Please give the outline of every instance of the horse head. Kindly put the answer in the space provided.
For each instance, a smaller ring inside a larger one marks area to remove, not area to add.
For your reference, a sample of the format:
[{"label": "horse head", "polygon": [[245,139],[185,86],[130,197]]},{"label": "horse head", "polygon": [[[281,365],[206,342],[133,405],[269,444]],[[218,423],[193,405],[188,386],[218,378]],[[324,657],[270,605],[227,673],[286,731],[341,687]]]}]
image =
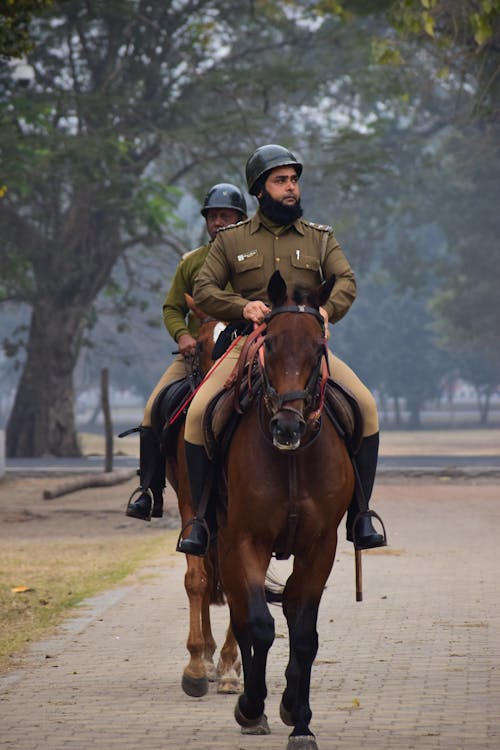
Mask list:
[{"label": "horse head", "polygon": [[335,281],[333,276],[314,290],[296,287],[290,296],[285,281],[277,270],[270,279],[267,290],[272,309],[267,319],[267,329],[264,342],[264,363],[263,368],[264,400],[271,417],[269,424],[274,446],[283,451],[292,451],[298,448],[307,429],[308,420],[317,408],[320,401],[320,388],[326,360],[325,328],[324,321],[319,309],[327,301]]}]

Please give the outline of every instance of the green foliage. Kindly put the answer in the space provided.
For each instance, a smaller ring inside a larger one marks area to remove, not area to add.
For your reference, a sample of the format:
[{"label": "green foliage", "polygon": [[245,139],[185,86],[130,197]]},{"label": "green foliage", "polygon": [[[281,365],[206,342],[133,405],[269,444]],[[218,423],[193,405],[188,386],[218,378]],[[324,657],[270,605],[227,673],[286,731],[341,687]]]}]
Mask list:
[{"label": "green foliage", "polygon": [[33,43],[29,33],[29,26],[33,16],[42,12],[53,5],[54,0],[4,0],[0,6],[0,56],[18,58],[32,49]]}]

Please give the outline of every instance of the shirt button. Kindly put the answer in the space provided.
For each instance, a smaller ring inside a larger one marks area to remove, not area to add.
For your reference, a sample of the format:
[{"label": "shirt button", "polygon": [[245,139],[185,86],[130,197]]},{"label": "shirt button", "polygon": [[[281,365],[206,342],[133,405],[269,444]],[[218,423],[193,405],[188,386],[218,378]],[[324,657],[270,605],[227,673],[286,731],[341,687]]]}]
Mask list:
[{"label": "shirt button", "polygon": [[276,262],[280,262],[280,257],[276,257]]}]

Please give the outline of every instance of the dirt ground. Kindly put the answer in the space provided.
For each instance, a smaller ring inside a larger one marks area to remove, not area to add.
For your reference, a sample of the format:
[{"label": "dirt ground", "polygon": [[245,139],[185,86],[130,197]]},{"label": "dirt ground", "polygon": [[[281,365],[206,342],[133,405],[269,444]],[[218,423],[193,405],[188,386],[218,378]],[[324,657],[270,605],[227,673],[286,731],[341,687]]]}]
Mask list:
[{"label": "dirt ground", "polygon": [[[128,498],[137,485],[137,477],[112,486],[83,489],[51,499],[43,499],[44,490],[53,490],[77,477],[51,476],[23,477],[10,475],[0,480],[0,539],[53,539],[82,538],[95,539],[100,537],[148,535],[168,528],[179,529],[179,517],[174,493],[168,485],[165,491],[165,513],[163,519],[154,519],[149,523],[126,517],[125,510]],[[402,498],[425,505],[444,500],[454,499],[466,503],[472,498],[495,499],[500,500],[500,478],[481,478],[417,477],[393,476],[387,479],[382,476],[377,480],[372,507],[383,515],[384,506]]]},{"label": "dirt ground", "polygon": [[48,476],[24,477],[7,475],[0,482],[0,539],[97,538],[102,537],[150,534],[166,528],[180,528],[175,495],[169,486],[165,492],[165,513],[163,519],[154,519],[149,523],[130,518],[124,514],[129,496],[137,486],[137,477],[112,486],[83,489],[51,499],[43,499],[44,490],[53,490],[80,477],[74,474],[70,476]]}]

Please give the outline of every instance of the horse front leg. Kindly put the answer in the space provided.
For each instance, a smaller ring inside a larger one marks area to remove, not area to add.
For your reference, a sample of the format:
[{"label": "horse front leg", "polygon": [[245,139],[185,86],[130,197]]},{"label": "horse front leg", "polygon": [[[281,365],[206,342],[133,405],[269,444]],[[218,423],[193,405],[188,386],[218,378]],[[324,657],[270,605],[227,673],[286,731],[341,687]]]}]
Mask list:
[{"label": "horse front leg", "polygon": [[185,576],[185,587],[189,603],[189,631],[186,645],[190,655],[190,659],[184,670],[182,680],[182,690],[191,697],[200,697],[206,694],[208,690],[208,681],[205,663],[205,641],[202,628],[202,611],[204,600],[207,594],[207,576],[203,559],[186,554],[187,568]]},{"label": "horse front leg", "polygon": [[211,603],[210,586],[209,581],[202,600],[201,615],[201,623],[203,642],[203,656],[206,674],[209,682],[215,682],[217,679],[217,672],[214,663],[213,658],[216,648],[215,640],[213,636],[210,615],[210,603]]},{"label": "horse front leg", "polygon": [[287,750],[317,750],[315,739],[309,727],[312,716],[309,699],[311,673],[312,665],[318,649],[318,636],[316,626],[317,622],[318,606],[314,604],[307,604],[297,616],[287,616],[290,644],[290,657],[285,674],[287,685],[283,695],[280,710],[280,715],[284,723],[294,728],[289,738]]},{"label": "horse front leg", "polygon": [[[266,734],[270,732],[264,712],[265,700],[267,696],[266,677],[267,656],[275,635],[274,620],[267,605],[264,588],[265,573],[267,569],[270,555],[259,555],[246,541],[236,540],[236,535],[232,532],[233,545],[225,544],[225,529],[219,541],[222,580],[230,608],[232,628],[240,649],[243,669],[244,686],[235,708],[235,717],[245,734]],[[245,578],[241,578],[241,570],[246,572]]]},{"label": "horse front leg", "polygon": [[224,694],[233,694],[238,693],[242,690],[242,685],[240,677],[241,673],[241,662],[239,658],[237,642],[231,625],[229,625],[226,634],[226,638],[220,652],[220,656],[217,667],[217,692]]},{"label": "horse front leg", "polygon": [[294,727],[289,739],[287,750],[318,750],[315,738],[309,727],[312,716],[310,705],[310,686],[312,666],[318,650],[317,618],[321,596],[333,563],[336,542],[332,539],[325,549],[331,550],[330,554],[323,556],[320,561],[309,559],[299,561],[296,556],[294,563],[294,570],[287,583],[283,596],[283,610],[288,624],[290,648],[290,654],[286,672],[286,688],[283,694],[280,710],[280,715],[284,723]]},{"label": "horse front leg", "polygon": [[244,689],[237,702],[235,709],[235,718],[242,728],[242,733],[262,735],[271,733],[264,712],[267,694],[266,677],[267,658],[269,650],[274,640],[275,632],[274,621],[267,606],[263,589],[250,591],[248,601],[248,623],[235,623],[239,620],[235,614],[237,607],[232,609],[232,622],[242,655],[244,678]]}]

